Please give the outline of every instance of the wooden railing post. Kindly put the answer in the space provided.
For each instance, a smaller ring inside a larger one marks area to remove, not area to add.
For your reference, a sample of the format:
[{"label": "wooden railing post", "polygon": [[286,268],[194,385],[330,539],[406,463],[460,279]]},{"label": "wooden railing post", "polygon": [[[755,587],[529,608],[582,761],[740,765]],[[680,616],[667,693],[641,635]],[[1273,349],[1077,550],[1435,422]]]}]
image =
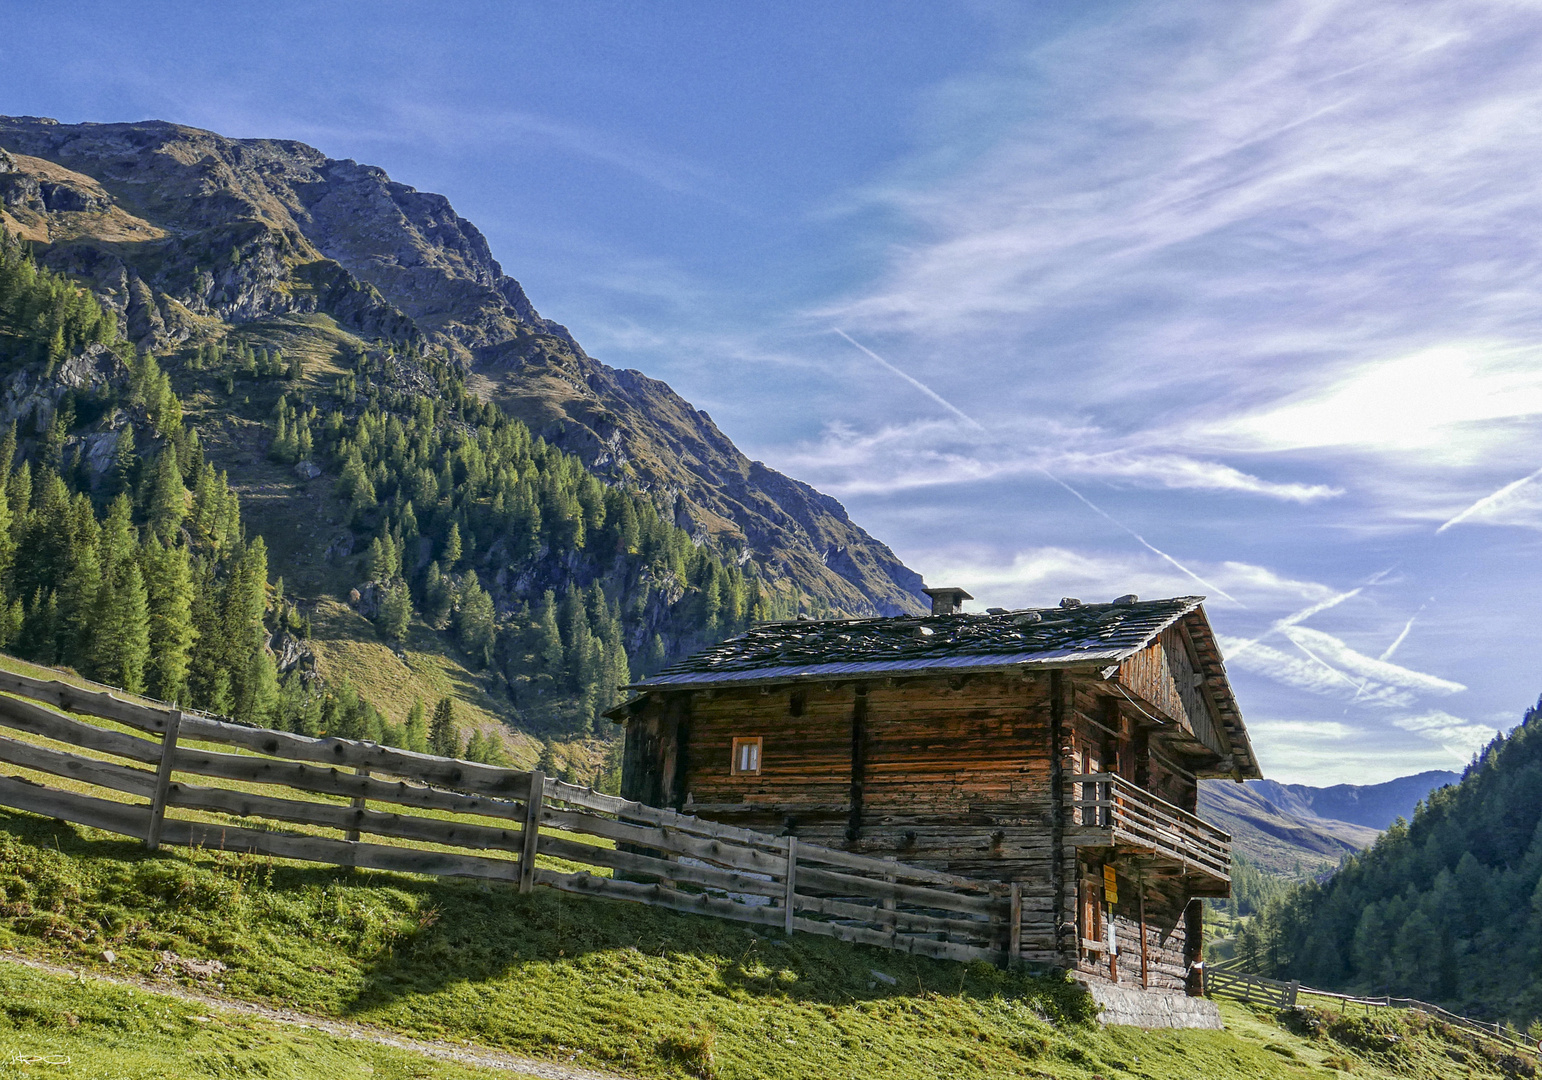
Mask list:
[{"label": "wooden railing post", "polygon": [[[352,809],[360,811],[365,810],[367,801],[362,795],[352,798],[351,805]],[[360,838],[360,830],[356,824],[347,830],[346,837],[350,842],[358,842]],[[355,768],[355,774],[366,778],[371,775],[370,770],[363,766]]]},{"label": "wooden railing post", "polygon": [[182,713],[174,705],[169,713],[165,732],[162,739],[161,754],[152,798],[150,819],[145,840],[146,850],[156,851],[159,845],[166,802],[171,780]]},{"label": "wooden railing post", "polygon": [[787,861],[784,898],[785,914],[784,928],[786,936],[791,937],[794,931],[797,847],[798,841],[797,836],[788,836]]},{"label": "wooden railing post", "polygon": [[1014,881],[1010,886],[1009,925],[1007,965],[1009,969],[1017,966],[1020,958],[1021,948],[1022,906],[1022,887],[1020,882]]},{"label": "wooden railing post", "polygon": [[540,770],[533,770],[530,774],[530,788],[526,802],[526,810],[520,866],[519,889],[520,893],[529,893],[533,888],[535,881],[535,861],[537,853],[545,782],[546,778]]}]

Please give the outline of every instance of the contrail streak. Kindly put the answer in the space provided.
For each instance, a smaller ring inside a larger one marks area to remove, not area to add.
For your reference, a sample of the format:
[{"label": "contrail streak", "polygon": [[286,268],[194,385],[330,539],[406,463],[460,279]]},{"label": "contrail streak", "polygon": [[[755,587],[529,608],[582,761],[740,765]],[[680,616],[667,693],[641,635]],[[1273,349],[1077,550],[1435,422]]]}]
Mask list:
[{"label": "contrail streak", "polygon": [[1384,662],[1389,661],[1408,635],[1417,618],[1428,605],[1429,601],[1426,601],[1407,621],[1401,632],[1378,659]]},{"label": "contrail streak", "polygon": [[[1375,584],[1391,571],[1391,567],[1372,576],[1365,584],[1327,598],[1274,622],[1269,628],[1257,637],[1241,643],[1237,648],[1231,651],[1230,656],[1234,658],[1268,638],[1289,628],[1321,612],[1336,606],[1360,594],[1366,586]],[[1332,667],[1313,655],[1313,659],[1327,667]],[[1303,648],[1297,643],[1297,648]]]},{"label": "contrail streak", "polygon": [[1049,479],[1065,489],[1089,508],[1132,537],[1140,544],[1207,589],[1212,590],[1242,607],[1247,606],[1216,585],[1207,581],[1168,554],[1153,546],[1139,534],[1113,517],[1089,500],[1076,489],[1040,466],[1038,470]]},{"label": "contrail streak", "polygon": [[977,430],[985,431],[983,426],[922,382],[897,367],[851,337],[838,327],[832,327],[833,332],[840,336],[878,364],[907,382],[937,403]]},{"label": "contrail streak", "polygon": [[[1247,606],[1219,587],[1205,580],[1171,556],[1152,545],[1143,537],[1094,504],[1069,484],[1039,465],[1038,470],[1049,479],[1066,490],[1090,509],[1132,537],[1140,544],[1198,583],[1242,607]],[[987,432],[985,427],[926,385],[881,357],[836,326],[831,330],[890,372],[901,378],[977,430]]]},{"label": "contrail streak", "polygon": [[1542,476],[1542,468],[1523,478],[1512,482],[1480,499],[1441,525],[1436,531],[1437,535],[1458,524],[1487,507],[1502,500],[1515,491]]}]

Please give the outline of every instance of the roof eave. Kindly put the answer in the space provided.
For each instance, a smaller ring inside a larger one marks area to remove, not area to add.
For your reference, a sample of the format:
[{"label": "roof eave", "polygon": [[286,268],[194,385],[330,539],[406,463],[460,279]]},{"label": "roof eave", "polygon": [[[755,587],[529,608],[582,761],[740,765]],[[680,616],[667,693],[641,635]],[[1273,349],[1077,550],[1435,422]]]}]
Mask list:
[{"label": "roof eave", "polygon": [[630,684],[620,689],[640,693],[795,683],[854,682],[872,678],[916,677],[1080,669],[1101,672],[1122,662],[1126,654],[1109,652],[1086,658],[1063,658],[1051,660],[1018,660],[1005,663],[962,663],[921,667],[879,666],[879,663],[834,665],[823,668],[805,668],[795,671],[783,669],[754,669],[741,672],[726,672],[713,676],[692,673]]}]

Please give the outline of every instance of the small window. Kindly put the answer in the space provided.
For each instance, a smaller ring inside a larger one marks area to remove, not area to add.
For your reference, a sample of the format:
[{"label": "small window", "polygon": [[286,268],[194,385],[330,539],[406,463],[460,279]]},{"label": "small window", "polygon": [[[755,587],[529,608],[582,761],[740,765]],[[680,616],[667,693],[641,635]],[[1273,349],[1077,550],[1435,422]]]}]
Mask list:
[{"label": "small window", "polygon": [[736,737],[733,741],[732,775],[758,775],[761,771],[761,760],[763,741],[762,737]]}]

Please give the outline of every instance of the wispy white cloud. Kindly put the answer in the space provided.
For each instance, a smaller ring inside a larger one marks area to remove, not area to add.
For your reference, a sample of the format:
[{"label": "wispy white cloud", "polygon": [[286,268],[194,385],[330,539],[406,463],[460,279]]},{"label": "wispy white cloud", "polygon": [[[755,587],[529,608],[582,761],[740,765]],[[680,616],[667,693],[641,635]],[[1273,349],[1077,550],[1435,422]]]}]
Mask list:
[{"label": "wispy white cloud", "polygon": [[1460,450],[1465,455],[1507,440],[1508,433],[1487,422],[1542,415],[1542,349],[1479,345],[1442,345],[1390,360],[1369,362],[1340,380],[1258,411],[1219,421],[1194,434],[1199,441],[1276,450],[1360,445],[1388,452],[1437,451],[1445,456]]},{"label": "wispy white cloud", "polygon": [[1499,732],[1495,727],[1469,721],[1439,710],[1432,710],[1424,713],[1396,718],[1393,722],[1397,727],[1439,743],[1459,762],[1465,762]]},{"label": "wispy white cloud", "polygon": [[[1221,462],[1166,451],[1117,448],[1096,452],[1083,449],[1018,448],[1025,434],[1008,432],[1002,439],[962,429],[950,420],[923,420],[859,430],[845,423],[828,424],[820,439],[781,454],[782,462],[817,480],[821,487],[839,495],[866,492],[885,492],[1047,472],[1059,477],[1094,479],[1117,486],[1153,490],[1183,490],[1256,496],[1285,502],[1308,503],[1340,496],[1344,490],[1330,485],[1265,479]],[[1080,432],[1074,436],[1045,427],[1039,434],[1048,442],[1075,441],[1085,444],[1110,441],[1094,432]]]}]

